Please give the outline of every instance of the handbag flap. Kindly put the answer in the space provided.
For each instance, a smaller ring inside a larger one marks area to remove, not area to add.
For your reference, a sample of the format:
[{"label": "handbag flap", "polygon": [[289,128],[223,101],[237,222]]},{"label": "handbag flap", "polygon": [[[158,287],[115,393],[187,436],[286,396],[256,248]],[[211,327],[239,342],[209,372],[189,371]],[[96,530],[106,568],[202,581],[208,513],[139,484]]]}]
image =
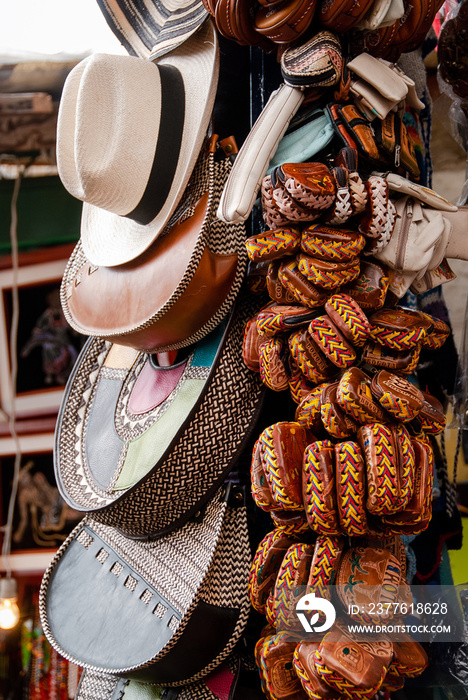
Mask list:
[{"label": "handbag flap", "polygon": [[[227,327],[225,321],[216,330],[197,344],[186,358],[174,366],[160,367],[150,355],[129,350],[124,354],[121,346],[107,344],[101,339],[90,339],[79,357],[66,389],[56,436],[58,442],[55,456],[56,478],[65,498],[77,508],[86,506],[86,499],[77,489],[75,473],[79,473],[87,479],[88,489],[94,492],[94,505],[106,505],[145,476],[166,454],[173,440],[197,404],[214,369],[215,360],[226,337]],[[72,463],[66,444],[75,444],[81,459]],[[82,422],[75,410],[75,402],[81,394],[81,409],[86,413]],[[88,367],[92,370],[88,377],[85,372]],[[84,382],[92,391],[84,390]],[[68,430],[73,422],[76,429]]]},{"label": "handbag flap", "polygon": [[371,84],[364,80],[360,79],[351,81],[350,92],[358,103],[361,110],[366,113],[366,116],[370,116],[371,121],[377,116],[383,120],[386,116],[396,105],[394,101],[383,97],[379,90],[375,89]]}]

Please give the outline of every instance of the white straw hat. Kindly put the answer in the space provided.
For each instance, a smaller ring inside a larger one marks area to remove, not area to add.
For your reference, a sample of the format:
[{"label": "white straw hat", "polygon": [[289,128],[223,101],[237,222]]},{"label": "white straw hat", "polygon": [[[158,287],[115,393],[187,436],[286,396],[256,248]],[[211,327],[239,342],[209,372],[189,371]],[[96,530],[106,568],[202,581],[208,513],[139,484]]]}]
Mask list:
[{"label": "white straw hat", "polygon": [[57,137],[57,157],[59,174],[64,185],[71,194],[84,202],[81,225],[81,240],[86,257],[95,265],[114,266],[128,262],[144,252],[162,231],[178,204],[188,182],[206,134],[215,98],[219,67],[218,45],[213,25],[210,19],[188,41],[156,62],[130,56],[95,54],[83,60],[70,73],[65,83],[59,110]]}]

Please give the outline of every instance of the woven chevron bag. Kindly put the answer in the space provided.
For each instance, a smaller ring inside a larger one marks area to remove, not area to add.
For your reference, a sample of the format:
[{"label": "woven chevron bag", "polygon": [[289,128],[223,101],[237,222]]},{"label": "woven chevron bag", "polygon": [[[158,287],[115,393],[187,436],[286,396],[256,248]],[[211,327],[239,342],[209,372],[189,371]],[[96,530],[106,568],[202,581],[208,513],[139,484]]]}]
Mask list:
[{"label": "woven chevron bag", "polygon": [[75,700],[231,700],[238,680],[240,660],[235,650],[221,665],[200,681],[182,686],[169,688],[160,685],[146,684],[119,677],[87,670],[83,671]]},{"label": "woven chevron bag", "polygon": [[159,366],[153,356],[95,338],[89,339],[77,361],[66,388],[56,430],[54,457],[56,479],[62,498],[74,509],[90,513],[102,523],[115,527],[131,537],[157,536],[180,526],[212,496],[241,454],[253,428],[260,410],[264,391],[260,378],[246,367],[240,351],[245,323],[259,308],[260,302],[241,296],[231,315],[171,367]]},{"label": "woven chevron bag", "polygon": [[113,675],[143,682],[177,686],[199,681],[227,658],[244,630],[249,611],[247,584],[251,558],[248,538],[245,495],[241,487],[228,483],[220,489],[201,511],[181,528],[161,538],[145,541],[131,539],[88,516],[77,526],[59,550],[43,577],[39,603],[42,627],[49,642],[66,659],[95,673]]}]

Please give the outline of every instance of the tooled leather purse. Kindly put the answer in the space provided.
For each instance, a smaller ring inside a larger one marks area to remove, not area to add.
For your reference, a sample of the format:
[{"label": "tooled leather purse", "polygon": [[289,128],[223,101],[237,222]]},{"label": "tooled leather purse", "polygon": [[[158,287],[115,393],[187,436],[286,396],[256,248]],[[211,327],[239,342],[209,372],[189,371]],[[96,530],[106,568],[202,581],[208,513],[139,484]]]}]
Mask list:
[{"label": "tooled leather purse", "polygon": [[241,285],[246,268],[245,233],[242,223],[225,223],[216,218],[215,213],[224,184],[231,169],[231,161],[225,153],[232,153],[236,146],[230,138],[218,144],[215,136],[209,139],[202,150],[190,182],[175,213],[166,228],[149,249],[133,261],[114,267],[95,266],[88,261],[79,242],[68,263],[61,286],[61,302],[67,322],[79,333],[99,337],[146,352],[162,351],[186,347],[204,337],[214,329],[231,308]]},{"label": "tooled leather purse", "polygon": [[222,35],[243,45],[258,45],[268,51],[276,44],[282,45],[291,43],[301,36],[310,26],[315,14],[317,0],[289,0],[285,2],[270,2],[266,0],[257,3],[252,0],[203,0],[204,6],[214,18],[217,29]]},{"label": "tooled leather purse", "polygon": [[368,12],[372,4],[372,0],[366,0],[363,2],[356,2],[353,0],[322,0],[320,7],[317,13],[320,23],[333,31],[341,33],[350,29],[360,22]]},{"label": "tooled leather purse", "polygon": [[423,40],[430,28],[438,11],[443,3],[439,0],[419,0],[415,2],[404,0],[404,13],[402,17],[395,22],[396,27],[396,31],[392,41],[392,48],[397,52],[409,52],[414,50]]}]

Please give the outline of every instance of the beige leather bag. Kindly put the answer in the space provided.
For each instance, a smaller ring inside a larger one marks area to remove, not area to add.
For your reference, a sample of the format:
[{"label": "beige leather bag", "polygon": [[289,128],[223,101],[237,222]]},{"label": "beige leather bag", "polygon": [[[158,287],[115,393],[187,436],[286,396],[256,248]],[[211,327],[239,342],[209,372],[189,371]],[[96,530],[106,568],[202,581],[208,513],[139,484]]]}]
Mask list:
[{"label": "beige leather bag", "polygon": [[424,105],[419,99],[416,93],[414,81],[396,66],[382,59],[376,58],[367,53],[361,53],[346,65],[351,72],[352,76],[350,91],[356,103],[371,121],[377,116],[383,120],[389,112],[407,104],[415,109],[423,109]]},{"label": "beige leather bag", "polygon": [[468,207],[461,207],[453,211],[440,210],[430,206],[425,206],[419,201],[410,196],[406,196],[394,202],[397,214],[394,230],[389,243],[375,257],[389,266],[392,270],[390,288],[400,299],[409,288],[416,293],[420,293],[450,280],[455,277],[447,261],[448,257],[468,260],[468,247],[466,233],[468,225]]}]

